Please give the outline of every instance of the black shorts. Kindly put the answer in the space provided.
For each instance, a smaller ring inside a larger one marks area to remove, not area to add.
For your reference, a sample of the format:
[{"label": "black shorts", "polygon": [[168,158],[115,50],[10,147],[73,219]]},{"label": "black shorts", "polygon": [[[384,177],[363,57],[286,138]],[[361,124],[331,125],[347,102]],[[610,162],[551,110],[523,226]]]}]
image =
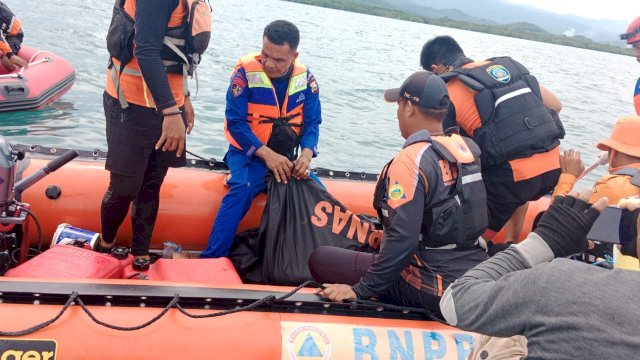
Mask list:
[{"label": "black shorts", "polygon": [[[163,118],[162,114],[154,109],[137,105],[130,103],[128,108],[123,111],[119,101],[104,91],[103,102],[106,120],[106,132],[108,151],[105,168],[110,171],[122,175],[144,175],[148,163],[153,162],[159,166],[172,167],[180,167],[186,165],[186,150],[181,156],[176,158],[176,151],[169,151],[155,150],[155,146],[162,133],[162,124]],[[186,119],[183,112],[183,119],[186,125]]]},{"label": "black shorts", "polygon": [[534,201],[553,191],[558,181],[560,174],[560,169],[555,169],[529,179],[516,182],[503,180],[493,181],[489,178],[483,179],[485,184],[487,196],[487,203],[489,214],[489,222],[488,229],[497,232],[503,227],[517,209],[529,201]]}]

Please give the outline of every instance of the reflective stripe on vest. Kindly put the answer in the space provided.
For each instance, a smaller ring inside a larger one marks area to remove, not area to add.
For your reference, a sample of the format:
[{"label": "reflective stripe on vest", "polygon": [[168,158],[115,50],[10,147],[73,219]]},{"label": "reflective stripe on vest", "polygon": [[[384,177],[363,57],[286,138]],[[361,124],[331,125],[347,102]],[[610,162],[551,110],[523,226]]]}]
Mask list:
[{"label": "reflective stripe on vest", "polygon": [[[280,108],[275,88],[261,65],[259,53],[254,53],[241,58],[236,66],[236,70],[240,68],[244,69],[247,80],[247,86],[250,90],[248,103],[247,120],[253,133],[262,144],[267,144],[270,137],[273,124],[261,122],[263,120],[291,117],[288,123],[302,125],[303,119],[304,101],[299,98],[308,87],[307,67],[296,59],[290,77],[284,102]],[[228,129],[226,118],[225,120],[225,136],[229,143],[239,149],[246,151],[251,149],[243,149],[235,140]],[[300,135],[300,126],[291,127],[296,133]]]},{"label": "reflective stripe on vest", "polygon": [[[155,108],[155,104],[154,100],[143,78],[137,60],[134,56],[131,61],[122,69],[119,60],[115,58],[111,58],[106,89],[111,96],[118,98],[123,109],[128,107],[128,102],[147,107]],[[176,103],[181,107],[184,102],[184,96],[188,89],[186,68],[187,70],[189,65],[184,65],[185,70],[182,74],[170,73],[166,73],[167,78]],[[183,25],[185,21],[187,13],[187,7],[186,0],[180,0],[180,3],[172,13],[166,28],[177,28]],[[123,8],[126,14],[131,18],[135,18],[137,4],[136,0],[125,0]],[[168,47],[175,51],[176,46],[181,46],[185,44],[185,40],[165,36],[163,43]],[[165,67],[178,64],[176,62],[166,61],[162,60]],[[182,53],[176,52],[183,60],[187,60]]]}]

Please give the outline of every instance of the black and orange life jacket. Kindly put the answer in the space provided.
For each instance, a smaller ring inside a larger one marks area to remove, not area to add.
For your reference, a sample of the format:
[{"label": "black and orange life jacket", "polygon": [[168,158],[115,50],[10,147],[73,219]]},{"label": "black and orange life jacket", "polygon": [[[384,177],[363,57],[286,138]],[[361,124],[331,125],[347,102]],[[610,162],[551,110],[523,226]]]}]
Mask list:
[{"label": "black and orange life jacket", "polygon": [[557,113],[544,105],[538,81],[522,64],[508,57],[489,58],[487,64],[469,68],[461,67],[440,76],[446,81],[457,78],[468,87],[477,92],[473,99],[481,119],[481,126],[473,132],[473,139],[482,151],[483,164],[491,166],[512,160],[524,158],[556,148],[566,133]]},{"label": "black and orange life jacket", "polygon": [[[248,101],[248,107],[247,120],[254,135],[264,144],[276,152],[285,155],[292,155],[298,145],[303,123],[304,103],[304,93],[308,88],[308,69],[297,58],[294,62],[283,104],[279,104],[275,88],[261,65],[259,53],[252,53],[241,58],[236,65],[236,70],[240,68],[244,69],[247,79],[247,86],[251,90]],[[238,149],[242,149],[228,129],[225,118],[225,138]],[[281,131],[291,135],[289,136],[279,136]],[[274,134],[274,130],[279,130],[278,134]]]},{"label": "black and orange life jacket", "polygon": [[[440,249],[463,250],[477,246],[479,236],[485,231],[488,224],[488,215],[486,203],[486,192],[480,168],[480,148],[470,139],[455,134],[448,136],[432,136],[430,145],[422,155],[420,168],[425,174],[429,183],[429,187],[422,216],[420,249]],[[387,173],[393,159],[384,168],[376,186],[374,197],[374,206],[383,225],[389,226],[383,210],[389,194]],[[446,182],[440,179],[449,179]]]},{"label": "black and orange life jacket", "polygon": [[[163,41],[162,58],[172,91],[180,107],[183,102],[184,95],[187,90],[187,76],[193,75],[210,40],[211,32],[211,8],[208,2],[204,0],[180,0],[178,5],[171,15]],[[110,56],[109,66],[110,76],[107,82],[107,91],[113,96],[119,99],[124,109],[129,101],[142,106],[153,107],[154,103],[150,93],[144,84],[134,51],[136,0],[116,0],[113,11],[112,19],[107,36],[107,46]]]}]

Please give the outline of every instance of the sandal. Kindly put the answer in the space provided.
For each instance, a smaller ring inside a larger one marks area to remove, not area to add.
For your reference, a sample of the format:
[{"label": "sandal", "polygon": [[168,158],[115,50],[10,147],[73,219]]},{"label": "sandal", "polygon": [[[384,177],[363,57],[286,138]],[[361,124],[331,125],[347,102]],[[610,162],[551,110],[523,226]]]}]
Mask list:
[{"label": "sandal", "polygon": [[97,241],[94,247],[94,251],[101,253],[107,254],[111,253],[116,243],[115,239],[112,243],[105,242],[101,237],[98,242]]}]

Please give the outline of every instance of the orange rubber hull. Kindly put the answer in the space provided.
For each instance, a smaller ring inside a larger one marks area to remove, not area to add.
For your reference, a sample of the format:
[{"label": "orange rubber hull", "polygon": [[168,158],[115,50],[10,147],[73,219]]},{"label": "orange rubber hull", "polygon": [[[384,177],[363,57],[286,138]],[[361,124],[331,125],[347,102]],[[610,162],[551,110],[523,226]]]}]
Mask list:
[{"label": "orange rubber hull", "polygon": [[[160,207],[151,245],[152,248],[161,248],[164,241],[172,241],[181,245],[188,250],[202,250],[206,245],[213,222],[223,197],[229,190],[223,183],[227,172],[188,168],[170,169],[162,188]],[[109,174],[104,168],[104,160],[78,159],[71,162],[38,182],[23,193],[22,201],[29,203],[42,225],[45,246],[49,242],[58,225],[63,223],[100,233],[100,204],[104,193],[108,186]],[[371,204],[376,183],[370,181],[327,179],[321,179],[330,193],[356,214],[362,213],[376,216]],[[255,198],[250,210],[241,223],[238,232],[258,227],[267,196],[263,194]],[[537,215],[548,207],[550,198],[544,197],[530,204],[519,239],[524,239],[531,230],[533,222]],[[27,176],[45,165],[51,159],[35,154],[23,176]],[[118,242],[128,246],[131,235],[131,224],[128,217],[118,233]],[[45,197],[45,188],[58,185],[62,190],[62,196],[54,201]],[[30,237],[32,245],[37,243],[37,233],[31,225]],[[494,242],[504,242],[504,229],[494,237]]]},{"label": "orange rubber hull", "polygon": [[[161,190],[161,198],[159,212],[152,239],[152,248],[161,248],[164,241],[172,241],[183,246],[186,250],[202,250],[206,246],[213,222],[223,197],[229,190],[223,183],[227,172],[187,168],[170,169]],[[67,222],[73,226],[100,233],[100,205],[109,181],[109,173],[104,168],[104,160],[81,159],[72,161],[38,182],[23,193],[22,201],[29,203],[42,226],[45,245],[49,243],[58,225]],[[375,214],[371,204],[376,183],[369,181],[322,179],[330,193],[355,213]],[[240,224],[239,231],[258,227],[266,199],[264,193],[255,199],[249,212]],[[131,236],[131,224],[128,217],[118,233],[118,242],[128,246]],[[24,175],[27,176],[44,166],[50,159],[33,157]],[[45,195],[46,187],[58,185],[62,191],[60,198],[54,200],[48,199]],[[32,244],[37,243],[37,234],[34,226],[30,226],[30,236]]]},{"label": "orange rubber hull", "polygon": [[[172,309],[159,320],[147,327],[134,331],[118,331],[100,326],[93,322],[79,306],[73,305],[53,324],[30,335],[17,337],[0,337],[0,355],[9,351],[34,351],[36,345],[48,342],[49,347],[31,359],[55,359],[224,359],[337,359],[372,358],[387,359],[397,357],[405,359],[463,359],[470,352],[474,339],[472,334],[431,321],[423,321],[256,311],[244,312],[212,318],[192,319]],[[61,309],[62,305],[38,305],[1,303],[0,308],[0,331],[21,330],[53,318]],[[139,325],[155,317],[162,309],[147,307],[88,306],[88,310],[100,321],[119,326]],[[91,280],[97,290],[102,285],[122,284],[130,287],[145,286],[179,286],[184,288],[185,284],[167,284],[130,280]],[[289,291],[285,288],[244,285],[248,289]],[[211,310],[188,310],[195,314],[211,314]],[[60,282],[70,289],[82,282]],[[0,289],[4,289],[7,278],[0,278]],[[23,279],[24,284],[33,282]]]}]

